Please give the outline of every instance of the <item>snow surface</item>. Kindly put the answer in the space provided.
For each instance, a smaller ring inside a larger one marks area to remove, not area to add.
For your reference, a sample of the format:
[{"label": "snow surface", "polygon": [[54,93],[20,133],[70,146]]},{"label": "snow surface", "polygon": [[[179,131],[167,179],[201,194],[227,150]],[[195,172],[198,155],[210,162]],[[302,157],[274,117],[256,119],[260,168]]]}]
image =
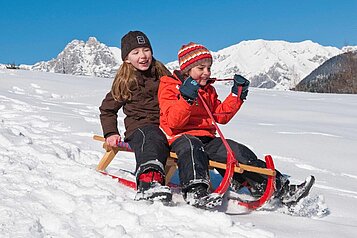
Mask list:
[{"label": "snow surface", "polygon": [[[101,134],[98,106],[111,85],[111,79],[85,77],[30,71],[0,69],[0,237],[356,237],[357,233],[357,179],[356,157],[357,127],[357,95],[322,94],[256,89],[251,89],[247,100],[233,120],[221,128],[226,138],[231,138],[250,146],[261,158],[266,154],[272,154],[277,169],[290,176],[291,182],[300,182],[309,174],[315,175],[316,182],[309,197],[300,202],[294,211],[287,211],[283,208],[266,207],[258,211],[249,212],[232,204],[218,211],[205,211],[186,205],[179,194],[175,193],[173,198],[177,205],[170,208],[159,203],[133,202],[135,192],[119,184],[114,180],[95,171],[96,166],[104,152],[100,142],[91,140],[94,134]],[[134,169],[133,153],[120,153],[109,167],[109,171],[116,171],[120,168],[130,170]],[[224,85],[216,85],[223,99],[231,89]],[[123,128],[123,113],[119,118],[119,125]],[[225,209],[233,211],[234,215],[225,214]]]}]

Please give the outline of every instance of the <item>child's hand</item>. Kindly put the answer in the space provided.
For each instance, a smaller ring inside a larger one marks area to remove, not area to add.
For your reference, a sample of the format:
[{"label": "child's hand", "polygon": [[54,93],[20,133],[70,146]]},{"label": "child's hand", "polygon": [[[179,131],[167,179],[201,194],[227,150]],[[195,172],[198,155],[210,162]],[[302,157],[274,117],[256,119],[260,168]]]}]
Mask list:
[{"label": "child's hand", "polygon": [[198,90],[200,86],[193,78],[189,77],[183,82],[184,83],[180,86],[179,90],[184,99],[190,102],[194,101],[198,96]]},{"label": "child's hand", "polygon": [[235,74],[234,77],[234,83],[232,87],[232,93],[238,95],[238,86],[242,86],[242,90],[241,95],[239,95],[242,100],[245,100],[248,94],[248,90],[250,82],[242,76],[240,75]]},{"label": "child's hand", "polygon": [[111,147],[118,147],[118,144],[121,140],[121,136],[117,134],[113,135],[112,135],[107,138],[106,139],[107,146],[108,145]]}]

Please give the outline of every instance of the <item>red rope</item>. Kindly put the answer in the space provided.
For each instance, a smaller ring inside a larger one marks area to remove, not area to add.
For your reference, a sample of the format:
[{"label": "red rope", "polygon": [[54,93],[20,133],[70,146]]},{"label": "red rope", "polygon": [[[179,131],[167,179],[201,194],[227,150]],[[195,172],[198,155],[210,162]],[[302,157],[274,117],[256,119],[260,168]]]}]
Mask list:
[{"label": "red rope", "polygon": [[[224,176],[220,184],[213,193],[223,194],[222,195],[226,192],[230,185],[230,183],[234,173],[234,169],[237,164],[238,166],[238,162],[235,158],[235,155],[224,136],[217,124],[207,104],[204,100],[202,96],[199,93],[198,95],[204,107],[212,121],[224,145],[227,151],[226,171]],[[242,91],[242,87],[240,85],[238,88],[238,95],[240,95]]]}]

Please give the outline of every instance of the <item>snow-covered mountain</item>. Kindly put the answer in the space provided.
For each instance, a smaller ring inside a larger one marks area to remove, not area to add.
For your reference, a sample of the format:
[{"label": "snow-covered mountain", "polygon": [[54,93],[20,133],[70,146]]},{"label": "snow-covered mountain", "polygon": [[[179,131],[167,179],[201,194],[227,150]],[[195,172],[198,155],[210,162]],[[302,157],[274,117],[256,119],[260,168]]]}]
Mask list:
[{"label": "snow-covered mountain", "polygon": [[284,41],[277,41],[255,40],[253,41],[244,41],[236,45],[224,49],[217,52],[216,57],[218,58],[213,66],[214,73],[219,77],[227,77],[235,73],[239,73],[248,77],[251,81],[251,86],[266,88],[289,89],[295,85],[314,69],[330,58],[342,52],[336,47],[325,47],[311,41],[305,41],[296,43],[292,43]]},{"label": "snow-covered mountain", "polygon": [[78,75],[82,75],[104,77],[113,77],[122,62],[120,57],[120,49],[113,47],[109,47],[104,44],[99,42],[95,37],[90,37],[86,42],[79,40],[74,40],[68,44],[65,48],[56,58],[46,62],[44,61],[35,64],[32,68],[34,70],[38,70],[42,71]]},{"label": "snow-covered mountain", "polygon": [[350,93],[354,94],[357,93],[357,51],[350,51],[333,57],[325,62],[306,77],[297,85],[295,89],[299,91],[303,91],[325,93]]},{"label": "snow-covered mountain", "polygon": [[[243,41],[237,44],[212,53],[214,58],[214,62],[212,68],[212,77],[223,78],[231,77],[236,73],[244,76],[251,80],[251,86],[263,88],[290,89],[303,79],[307,75],[324,62],[330,58],[343,52],[336,47],[325,47],[311,41],[305,41],[296,43],[292,43],[284,41],[269,41],[268,40],[255,40]],[[166,65],[172,70],[178,68],[178,62],[176,61]]]},{"label": "snow-covered mountain", "polygon": [[[357,46],[350,46],[339,49],[335,47],[326,46],[322,46],[309,40],[301,42],[293,43],[282,41],[259,40],[255,40],[243,41],[237,44],[212,53],[214,57],[214,63],[212,67],[212,77],[223,78],[231,77],[236,73],[241,74],[251,80],[251,86],[263,88],[272,88],[285,90],[293,88],[305,77],[324,62],[332,57],[345,52],[357,49]],[[120,49],[116,47],[109,47],[104,44],[99,42],[96,38],[90,37],[87,42],[78,40],[74,40],[68,44],[62,52],[56,58],[49,61],[36,63],[32,68],[34,70],[79,75],[89,75],[101,77],[114,77],[116,72],[122,61],[120,55]],[[165,64],[171,71],[178,68],[178,60]]]}]

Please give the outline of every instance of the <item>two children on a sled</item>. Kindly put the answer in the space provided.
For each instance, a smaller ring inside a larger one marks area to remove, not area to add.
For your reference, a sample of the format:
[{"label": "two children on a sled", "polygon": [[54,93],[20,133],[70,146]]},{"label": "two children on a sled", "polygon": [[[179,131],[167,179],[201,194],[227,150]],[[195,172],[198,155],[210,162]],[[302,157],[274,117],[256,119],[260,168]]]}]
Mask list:
[{"label": "two children on a sled", "polygon": [[[249,85],[249,81],[240,75],[234,75],[231,92],[223,102],[220,101],[210,78],[211,74],[212,56],[209,50],[201,45],[192,43],[182,46],[178,53],[180,70],[170,73],[163,64],[153,58],[153,51],[149,40],[145,34],[139,31],[130,31],[121,40],[121,55],[124,62],[119,69],[113,83],[111,91],[107,94],[100,107],[100,117],[105,139],[108,145],[115,147],[122,139],[117,127],[117,112],[121,107],[126,117],[124,121],[126,131],[125,140],[135,153],[136,163],[137,200],[143,199],[169,201],[173,198],[170,188],[165,185],[165,164],[171,150],[178,155],[178,166],[180,182],[184,198],[188,204],[199,207],[206,207],[210,208],[221,203],[221,196],[212,196],[209,190],[209,183],[208,166],[209,160],[226,163],[227,152],[220,137],[215,137],[216,129],[201,102],[201,98],[206,102],[217,123],[226,124],[231,120],[247,98]],[[290,204],[296,202],[308,194],[314,180],[312,176],[300,185],[290,185],[289,180],[276,170],[276,189],[274,197],[280,199],[283,204]],[[235,190],[239,190],[241,186],[247,186],[253,196],[260,196],[264,193],[267,180],[266,176],[246,171],[241,174],[235,172],[231,186]],[[265,162],[261,161],[248,147],[229,139],[228,144],[232,149],[239,163],[266,168]],[[217,170],[224,176],[225,170]]]}]

